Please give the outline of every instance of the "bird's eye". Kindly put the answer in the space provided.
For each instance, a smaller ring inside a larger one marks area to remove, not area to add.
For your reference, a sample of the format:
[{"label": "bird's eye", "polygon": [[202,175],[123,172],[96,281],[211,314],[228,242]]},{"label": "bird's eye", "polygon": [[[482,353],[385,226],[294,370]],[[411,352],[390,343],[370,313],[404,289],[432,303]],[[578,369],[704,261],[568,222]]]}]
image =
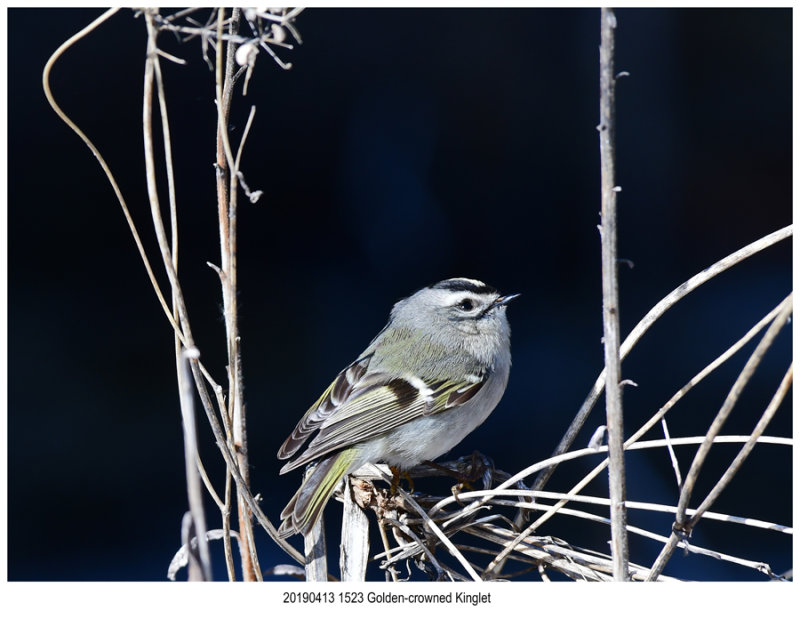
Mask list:
[{"label": "bird's eye", "polygon": [[468,298],[464,298],[455,306],[464,311],[470,311],[474,308],[474,304],[472,300]]}]

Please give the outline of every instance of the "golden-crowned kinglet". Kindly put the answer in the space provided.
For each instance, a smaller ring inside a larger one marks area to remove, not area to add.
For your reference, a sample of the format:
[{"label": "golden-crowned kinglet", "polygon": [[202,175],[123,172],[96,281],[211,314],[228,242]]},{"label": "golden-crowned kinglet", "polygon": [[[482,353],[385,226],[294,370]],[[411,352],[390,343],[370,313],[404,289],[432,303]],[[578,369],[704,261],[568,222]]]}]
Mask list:
[{"label": "golden-crowned kinglet", "polygon": [[505,392],[511,364],[509,327],[505,307],[517,294],[502,296],[494,288],[474,279],[452,278],[423,289],[394,304],[389,321],[359,358],[339,373],[334,381],[308,410],[278,451],[279,459],[293,458],[313,432],[318,432],[301,455],[281,468],[282,474],[313,461],[320,460],[282,512],[279,533],[283,538],[297,532],[308,535],[341,478],[369,462],[381,462],[404,469],[438,457],[451,449],[488,417]]}]

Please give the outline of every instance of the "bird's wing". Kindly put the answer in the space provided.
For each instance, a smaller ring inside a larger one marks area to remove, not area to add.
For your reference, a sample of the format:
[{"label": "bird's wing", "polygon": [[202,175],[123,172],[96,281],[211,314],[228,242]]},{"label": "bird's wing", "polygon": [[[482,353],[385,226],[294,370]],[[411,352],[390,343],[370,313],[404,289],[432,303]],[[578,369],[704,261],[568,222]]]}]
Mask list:
[{"label": "bird's wing", "polygon": [[[331,452],[375,437],[419,417],[436,414],[466,402],[476,395],[485,383],[486,375],[472,376],[470,380],[428,380],[413,376],[400,377],[381,373],[373,373],[365,377],[362,370],[360,383],[354,386],[351,382],[347,388],[337,386],[341,373],[320,400],[324,404],[329,398],[332,405],[334,401],[333,395],[347,391],[343,398],[335,398],[339,404],[333,409],[318,413],[316,409],[308,411],[282,449],[282,453],[294,454],[311,432],[319,428],[319,432],[300,457],[284,466],[281,473],[291,470]],[[345,372],[351,371],[352,365]]]},{"label": "bird's wing", "polygon": [[282,445],[278,453],[278,459],[287,459],[292,457],[302,446],[311,434],[315,431],[338,409],[340,405],[350,397],[354,386],[360,382],[367,370],[373,354],[368,354],[358,359],[340,372],[331,384],[308,410],[301,419],[291,434]]}]

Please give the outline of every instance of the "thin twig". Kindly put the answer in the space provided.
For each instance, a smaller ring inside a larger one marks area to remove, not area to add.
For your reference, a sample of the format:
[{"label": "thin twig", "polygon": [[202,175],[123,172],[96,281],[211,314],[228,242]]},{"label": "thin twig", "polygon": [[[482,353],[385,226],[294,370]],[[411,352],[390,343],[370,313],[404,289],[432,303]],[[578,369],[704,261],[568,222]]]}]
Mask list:
[{"label": "thin twig", "polygon": [[221,514],[223,522],[223,529],[224,535],[223,539],[226,562],[229,580],[231,582],[235,581],[235,570],[232,552],[233,552],[231,540],[232,531],[231,526],[232,496],[232,491],[233,479],[231,471],[226,468],[225,481],[225,499]]},{"label": "thin twig", "polygon": [[[198,540],[199,568],[191,559],[189,565],[189,580],[211,581],[212,577],[209,548],[206,536],[206,522],[200,476],[196,463],[198,454],[195,410],[188,359],[192,357],[196,358],[199,353],[195,348],[183,352],[181,356],[180,377],[180,398],[184,437],[184,447],[188,500],[193,530]],[[190,552],[190,559],[195,556]]]},{"label": "thin twig", "polygon": [[749,358],[730,390],[721,408],[709,428],[704,441],[698,449],[688,473],[679,498],[676,517],[670,537],[651,567],[651,577],[656,578],[664,569],[679,541],[691,531],[691,521],[686,519],[686,512],[691,495],[703,464],[715,439],[736,403],[743,388],[747,384],[769,348],[791,315],[793,306],[791,293],[783,302],[780,311]]},{"label": "thin twig", "polygon": [[682,484],[682,478],[679,464],[670,440],[671,439],[666,419],[662,416],[661,423],[665,439],[667,442],[667,448],[672,466],[675,473],[678,488],[680,488]]},{"label": "thin twig", "polygon": [[716,500],[724,489],[731,481],[760,438],[777,411],[792,383],[793,375],[793,363],[787,371],[779,387],[750,436],[749,440],[741,449],[733,461],[725,472],[696,510],[694,514],[690,514],[688,509],[686,514],[691,516],[687,525],[692,528]]},{"label": "thin twig", "polygon": [[759,364],[790,316],[793,308],[791,293],[783,302],[781,310],[772,323],[753,352],[731,388],[720,410],[711,425],[706,435],[706,439],[699,449],[693,461],[684,484],[678,504],[678,517],[676,521],[679,526],[684,524],[684,517],[693,490],[701,469],[713,443],[734,407],[744,387],[749,381]]},{"label": "thin twig", "polygon": [[[604,506],[610,506],[610,500],[603,497],[547,491],[538,491],[518,489],[491,489],[464,492],[459,494],[459,500],[488,498],[490,503],[498,505],[508,505],[500,497],[530,498],[581,503]],[[789,535],[793,535],[793,527],[746,517],[707,511],[700,514],[699,510],[688,509],[687,515],[694,517],[774,531]],[[677,506],[628,500],[626,504],[627,509],[664,513],[677,513]],[[522,509],[542,511],[551,507],[540,502],[520,501],[512,505]],[[720,436],[715,443],[739,442],[747,445],[753,437],[749,436]],[[682,445],[700,444],[704,437],[686,437],[678,439]],[[658,448],[667,444],[662,439],[655,444],[648,442],[637,444],[636,448]],[[436,507],[447,507],[455,502],[454,497],[447,497],[438,503]],[[762,441],[759,437],[754,443],[768,443],[770,440]],[[770,437],[771,441],[777,437]],[[787,438],[780,441],[787,442]]]},{"label": "thin twig", "polygon": [[90,150],[97,160],[108,180],[122,209],[123,213],[152,286],[160,304],[171,325],[185,347],[190,347],[194,344],[188,341],[177,322],[173,317],[156,278],[137,229],[120,188],[107,163],[95,145],[88,137],[67,115],[56,102],[50,87],[50,74],[55,63],[66,50],[120,10],[110,9],[62,44],[49,58],[44,68],[42,76],[43,89],[48,102],[56,113],[68,127],[74,131]]},{"label": "thin twig", "polygon": [[439,539],[456,560],[463,566],[471,578],[475,581],[481,581],[480,577],[477,573],[444,533],[428,515],[422,507],[404,490],[398,486],[397,491],[410,506],[421,516],[428,527]]},{"label": "thin twig", "polygon": [[[626,450],[642,437],[678,403],[691,389],[702,381],[740,350],[777,316],[781,306],[779,304],[756,324],[741,338],[691,379],[680,389],[644,424],[626,441]],[[577,493],[605,469],[608,463],[607,459],[598,465],[581,480],[570,489],[569,493]],[[541,516],[525,530],[530,533],[536,530],[558,511],[567,502],[560,502],[550,510]]]}]

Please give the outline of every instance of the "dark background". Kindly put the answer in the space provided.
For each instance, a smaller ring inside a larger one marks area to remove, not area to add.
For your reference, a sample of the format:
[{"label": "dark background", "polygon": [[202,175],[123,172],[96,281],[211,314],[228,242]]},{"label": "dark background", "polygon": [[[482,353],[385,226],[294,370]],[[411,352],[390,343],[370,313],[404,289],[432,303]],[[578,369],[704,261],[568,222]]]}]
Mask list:
[{"label": "dark background", "polygon": [[[523,296],[509,309],[515,362],[506,396],[489,420],[453,451],[455,457],[479,449],[510,473],[550,454],[602,367],[599,242],[598,85],[599,10],[310,10],[297,19],[304,45],[279,54],[295,68],[284,72],[261,53],[247,98],[236,97],[232,136],[238,142],[251,104],[258,108],[243,160],[247,183],[265,194],[255,206],[243,199],[239,217],[240,306],[253,488],[274,520],[299,482],[299,472],[278,478],[277,449],[305,409],[384,324],[392,303],[422,286],[456,275],[477,278]],[[9,234],[8,575],[10,580],[162,580],[180,541],[180,521],[186,506],[181,431],[169,325],[161,313],[111,189],[89,151],[46,105],[39,76],[49,54],[100,10],[14,10],[8,11]],[[617,68],[632,74],[618,83],[619,254],[636,265],[620,269],[623,334],[671,289],[727,254],[791,222],[791,10],[618,10]],[[784,242],[713,280],[669,312],[641,341],[623,365],[623,375],[640,385],[625,391],[626,428],[630,434],[686,381],[737,339],[791,290],[791,246]],[[224,374],[224,333],[217,276],[205,263],[219,261],[215,222],[213,81],[196,40],[182,46],[165,33],[161,47],[190,61],[185,67],[163,62],[170,108],[180,209],[180,268],[195,335],[205,362],[220,383]],[[51,84],[61,106],[97,144],[115,172],[153,258],[155,251],[143,176],[141,118],[145,32],[143,20],[125,9],[56,63]],[[761,445],[713,510],[791,525],[791,449]],[[790,537],[729,524],[703,523],[691,542],[768,564],[779,573],[792,567]],[[672,436],[703,434],[752,348],[751,344],[670,413]],[[723,433],[749,433],[791,360],[791,339],[787,329],[748,387]],[[628,455],[629,499],[675,504],[677,489],[665,452],[661,451]],[[677,552],[666,573],[686,579],[765,579],[751,570]],[[541,532],[603,550],[609,529],[565,518],[552,520]],[[738,449],[719,446],[695,493],[695,507]],[[565,491],[594,460],[560,468],[548,489]],[[630,523],[669,535],[670,520],[633,511]],[[650,565],[661,545],[632,538],[632,559]],[[791,405],[787,399],[767,434],[791,436]],[[287,561],[259,529],[262,566]],[[219,459],[204,428],[205,464],[217,476]],[[602,418],[602,401],[577,444],[582,447]],[[678,452],[685,475],[694,450],[682,447]],[[587,493],[607,492],[603,475]]]}]

